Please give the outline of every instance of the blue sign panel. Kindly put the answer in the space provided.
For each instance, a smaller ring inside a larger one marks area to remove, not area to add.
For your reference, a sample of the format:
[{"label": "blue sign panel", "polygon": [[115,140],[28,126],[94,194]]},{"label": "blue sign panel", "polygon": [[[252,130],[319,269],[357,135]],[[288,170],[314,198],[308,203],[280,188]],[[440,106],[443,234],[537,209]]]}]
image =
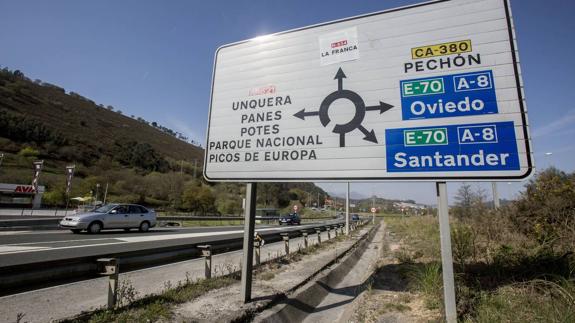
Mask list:
[{"label": "blue sign panel", "polygon": [[388,172],[446,172],[469,171],[494,171],[519,170],[520,166],[514,126],[513,122],[488,123],[391,129],[386,129],[386,155]]},{"label": "blue sign panel", "polygon": [[423,78],[400,81],[401,93],[402,115],[403,120],[438,118],[498,113],[493,74],[490,70],[475,72]]}]

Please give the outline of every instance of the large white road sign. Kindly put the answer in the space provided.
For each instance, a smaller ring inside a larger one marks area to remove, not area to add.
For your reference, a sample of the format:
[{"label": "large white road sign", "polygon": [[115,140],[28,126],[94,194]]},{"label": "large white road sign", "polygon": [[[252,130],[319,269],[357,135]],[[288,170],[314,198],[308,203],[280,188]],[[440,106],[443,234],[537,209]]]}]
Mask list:
[{"label": "large white road sign", "polygon": [[404,180],[523,179],[531,173],[533,167],[522,84],[509,2],[503,0],[454,0],[431,2],[317,25],[222,46],[216,52],[205,157],[205,177],[209,180],[263,181],[314,180]]}]

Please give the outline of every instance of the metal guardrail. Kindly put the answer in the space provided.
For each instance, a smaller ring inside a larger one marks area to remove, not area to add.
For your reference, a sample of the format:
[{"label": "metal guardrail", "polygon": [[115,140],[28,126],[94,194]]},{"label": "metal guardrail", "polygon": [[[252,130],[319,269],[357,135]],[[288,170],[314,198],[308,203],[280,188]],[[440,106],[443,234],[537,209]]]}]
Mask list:
[{"label": "metal guardrail", "polygon": [[[21,217],[12,216],[8,219],[3,219],[0,215],[0,231],[15,229],[57,229],[61,218],[59,217],[53,217],[41,216],[30,218],[26,216]],[[181,225],[181,222],[186,221],[202,221],[213,222],[238,221],[243,225],[244,217],[242,216],[158,216],[157,219],[160,223],[160,225],[170,224],[175,225]],[[261,224],[272,224],[277,223],[279,217],[265,216],[259,216],[255,219]],[[307,217],[301,218],[302,223],[307,223],[320,220],[332,220],[337,218],[331,217]]]},{"label": "metal guardrail", "polygon": [[[226,221],[238,221],[243,225],[245,217],[241,216],[158,216],[157,219],[160,226],[167,225],[182,225],[182,222],[187,221],[201,221],[216,222],[220,221],[222,223]],[[256,223],[263,224],[276,224],[279,220],[280,216],[256,216]],[[301,220],[302,223],[308,223],[318,221],[318,220],[325,221],[337,219],[337,217],[302,217]]]},{"label": "metal guardrail", "polygon": [[[94,278],[99,276],[97,260],[103,257],[121,259],[123,271],[128,271],[185,260],[193,259],[201,257],[201,250],[197,247],[205,242],[190,244],[182,244],[125,252],[116,253],[108,251],[93,255],[46,262],[40,262],[4,267],[0,267],[0,296],[35,289],[41,286],[51,286],[76,281]],[[238,238],[229,238],[210,242],[214,254],[243,249],[243,237]],[[330,221],[329,223],[310,226],[291,226],[289,232],[290,237],[297,237],[302,236],[302,230],[314,231],[315,227],[324,232],[329,227],[336,225],[344,225],[345,221]],[[262,232],[261,236],[268,243],[282,241],[282,237],[279,232],[271,233]]]}]

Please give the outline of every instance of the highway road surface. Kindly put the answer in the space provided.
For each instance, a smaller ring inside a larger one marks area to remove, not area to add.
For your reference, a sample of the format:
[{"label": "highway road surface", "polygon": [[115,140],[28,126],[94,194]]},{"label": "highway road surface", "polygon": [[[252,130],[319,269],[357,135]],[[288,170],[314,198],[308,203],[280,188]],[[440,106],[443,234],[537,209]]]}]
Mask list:
[{"label": "highway road surface", "polygon": [[[69,230],[33,231],[14,231],[0,232],[0,268],[4,267],[60,260],[79,257],[102,256],[113,254],[184,245],[206,244],[211,242],[241,238],[243,234],[243,226],[228,226],[224,227],[161,228],[154,228],[144,234],[136,231],[128,232],[121,230],[106,231],[99,234],[72,234]],[[320,225],[331,224],[338,221],[333,221],[285,227],[267,225],[257,226],[256,231],[263,235],[306,229],[312,229]]]}]

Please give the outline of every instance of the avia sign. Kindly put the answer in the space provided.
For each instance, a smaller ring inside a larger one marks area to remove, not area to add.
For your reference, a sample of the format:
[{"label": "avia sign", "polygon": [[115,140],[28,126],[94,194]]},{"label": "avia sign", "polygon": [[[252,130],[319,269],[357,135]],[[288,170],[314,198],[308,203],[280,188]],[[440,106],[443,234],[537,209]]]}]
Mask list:
[{"label": "avia sign", "polygon": [[523,179],[531,173],[533,166],[526,112],[509,3],[505,0],[452,0],[429,2],[307,27],[222,46],[216,51],[205,157],[205,178],[216,181],[427,180],[437,181],[470,179],[503,180]]},{"label": "avia sign", "polygon": [[17,193],[26,193],[31,194],[35,193],[34,187],[30,185],[19,185],[15,187],[14,192]]}]

